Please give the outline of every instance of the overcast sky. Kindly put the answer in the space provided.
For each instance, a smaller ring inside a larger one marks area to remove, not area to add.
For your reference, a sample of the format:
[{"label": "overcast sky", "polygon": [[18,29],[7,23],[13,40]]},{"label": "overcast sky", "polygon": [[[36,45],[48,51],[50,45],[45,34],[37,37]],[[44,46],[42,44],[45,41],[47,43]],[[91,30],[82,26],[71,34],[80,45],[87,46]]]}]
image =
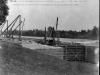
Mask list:
[{"label": "overcast sky", "polygon": [[[42,6],[38,5],[40,6],[30,5],[14,5],[19,3],[22,4],[26,4],[26,2],[10,2],[10,0],[8,4],[10,9],[9,12],[9,14],[7,18],[9,20],[9,24],[20,14],[22,17],[22,21],[25,17],[25,25],[24,30],[37,29],[44,29],[45,27],[54,26],[55,28],[56,22],[56,18],[59,17],[58,24],[58,30],[76,30],[78,31],[84,29],[91,29],[94,27],[92,26],[97,26],[98,28],[99,24],[99,0],[86,0],[86,2],[77,2],[78,6],[74,6],[70,5],[66,6]],[[36,4],[33,2],[27,2],[27,4]],[[56,4],[57,4],[57,2],[53,3]],[[38,3],[42,3],[44,2],[40,2]],[[68,4],[70,3],[65,3]],[[80,0],[76,0],[78,1]],[[51,4],[50,2],[49,4]],[[74,4],[73,2],[72,4]],[[44,3],[45,5],[45,2]]]}]

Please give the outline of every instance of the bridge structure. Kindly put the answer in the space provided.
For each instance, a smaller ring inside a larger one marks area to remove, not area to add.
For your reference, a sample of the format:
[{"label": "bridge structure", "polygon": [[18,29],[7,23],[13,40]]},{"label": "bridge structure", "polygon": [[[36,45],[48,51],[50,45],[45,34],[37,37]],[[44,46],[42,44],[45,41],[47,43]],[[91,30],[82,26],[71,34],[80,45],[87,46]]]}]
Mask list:
[{"label": "bridge structure", "polygon": [[[18,36],[19,38],[18,39],[21,40],[22,32],[24,26],[25,18],[24,18],[24,21],[21,20],[21,15],[19,15],[8,25],[8,20],[5,21],[0,27],[0,36],[4,36],[3,38],[5,37],[9,39],[13,39],[13,33],[18,29]],[[7,25],[6,28],[3,30],[4,26]],[[16,25],[18,23],[18,25]],[[23,24],[22,23],[23,23]],[[19,29],[18,29],[19,28]]]}]

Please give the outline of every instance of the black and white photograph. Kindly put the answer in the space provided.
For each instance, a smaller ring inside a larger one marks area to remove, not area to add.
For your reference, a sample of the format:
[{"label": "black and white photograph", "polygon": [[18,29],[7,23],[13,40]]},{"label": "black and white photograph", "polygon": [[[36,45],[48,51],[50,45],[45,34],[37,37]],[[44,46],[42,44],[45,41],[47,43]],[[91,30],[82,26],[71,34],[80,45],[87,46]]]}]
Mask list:
[{"label": "black and white photograph", "polygon": [[99,75],[99,9],[99,0],[0,0],[0,75]]}]

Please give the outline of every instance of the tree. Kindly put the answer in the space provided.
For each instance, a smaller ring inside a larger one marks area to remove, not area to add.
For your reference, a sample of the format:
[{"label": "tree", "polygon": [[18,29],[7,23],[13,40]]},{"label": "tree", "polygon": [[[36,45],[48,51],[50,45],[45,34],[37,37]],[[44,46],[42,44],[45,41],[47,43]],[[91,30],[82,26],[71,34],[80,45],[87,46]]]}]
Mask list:
[{"label": "tree", "polygon": [[93,32],[93,36],[96,36],[97,37],[99,33],[98,28],[95,26],[94,25]]},{"label": "tree", "polygon": [[48,29],[48,31],[52,31],[53,27],[49,26]]},{"label": "tree", "polygon": [[92,30],[89,30],[88,28],[87,33],[90,37],[94,34],[93,33]]},{"label": "tree", "polygon": [[86,30],[81,30],[81,34],[83,35],[86,34]]},{"label": "tree", "polygon": [[48,29],[48,35],[51,35],[52,33],[53,27],[49,26]]},{"label": "tree", "polygon": [[4,21],[5,21],[8,14],[8,10],[9,10],[7,3],[8,0],[0,0],[0,24],[1,26]]}]

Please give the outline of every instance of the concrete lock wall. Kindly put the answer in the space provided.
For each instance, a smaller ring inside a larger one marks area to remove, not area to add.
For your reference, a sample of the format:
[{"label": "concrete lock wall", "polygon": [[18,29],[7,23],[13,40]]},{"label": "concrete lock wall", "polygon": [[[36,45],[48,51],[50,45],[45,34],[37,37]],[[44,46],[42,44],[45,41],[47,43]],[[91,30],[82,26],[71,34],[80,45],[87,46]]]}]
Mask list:
[{"label": "concrete lock wall", "polygon": [[99,62],[99,47],[93,46],[86,46],[86,50],[85,61],[96,64]]}]

